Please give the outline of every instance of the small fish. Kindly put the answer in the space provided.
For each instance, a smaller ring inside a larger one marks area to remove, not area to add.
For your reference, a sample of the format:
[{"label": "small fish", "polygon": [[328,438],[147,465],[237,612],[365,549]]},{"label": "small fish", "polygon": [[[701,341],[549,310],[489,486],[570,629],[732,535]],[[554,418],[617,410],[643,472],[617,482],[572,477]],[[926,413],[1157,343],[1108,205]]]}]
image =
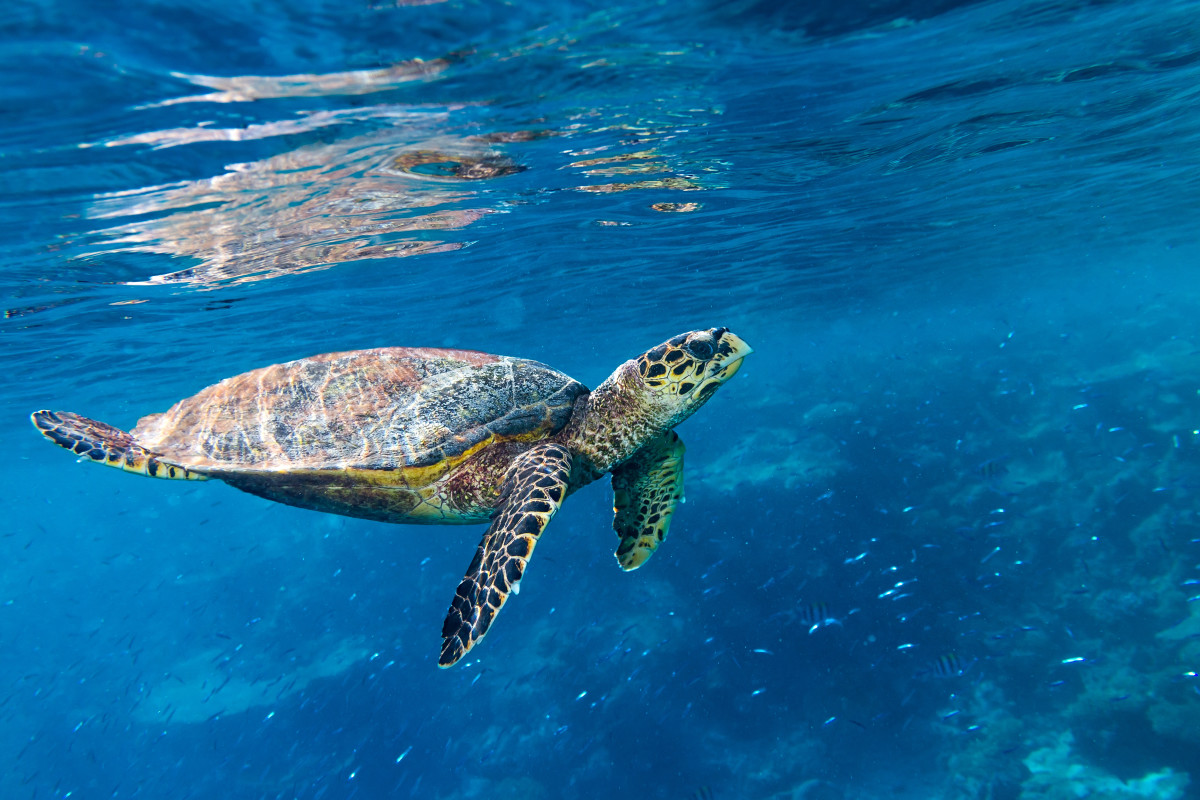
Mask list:
[{"label": "small fish", "polygon": [[1001,478],[1008,474],[1008,469],[1006,465],[1008,458],[1006,455],[1005,457],[995,458],[984,461],[976,467],[976,473],[985,480],[990,481]]},{"label": "small fish", "polygon": [[714,796],[712,789],[707,785],[703,785],[697,789],[689,796],[689,800],[713,800]]},{"label": "small fish", "polygon": [[812,625],[821,621],[829,616],[829,604],[824,602],[818,601],[800,607],[798,611],[800,621],[808,625]]},{"label": "small fish", "polygon": [[805,625],[809,626],[809,634],[813,633],[820,627],[831,625],[842,625],[840,620],[832,616],[829,604],[822,601],[818,601],[801,606],[798,610],[798,618]]},{"label": "small fish", "polygon": [[948,678],[961,676],[967,671],[973,662],[967,663],[956,652],[950,652],[940,656],[931,663],[926,671],[939,678]]}]

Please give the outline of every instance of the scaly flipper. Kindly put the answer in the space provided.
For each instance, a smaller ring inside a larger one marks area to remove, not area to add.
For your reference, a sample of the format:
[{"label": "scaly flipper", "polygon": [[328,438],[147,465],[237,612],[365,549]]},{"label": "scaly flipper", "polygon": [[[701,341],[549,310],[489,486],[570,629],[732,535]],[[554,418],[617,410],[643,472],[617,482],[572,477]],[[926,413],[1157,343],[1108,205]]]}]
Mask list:
[{"label": "scaly flipper", "polygon": [[566,447],[555,443],[542,443],[517,457],[510,469],[501,490],[501,497],[491,522],[463,579],[457,589],[443,626],[443,642],[439,663],[439,667],[449,667],[458,661],[483,637],[510,593],[517,593],[522,575],[539,536],[560,505],[567,491],[573,459]]},{"label": "scaly flipper", "polygon": [[671,519],[676,507],[683,499],[683,466],[684,444],[673,430],[644,445],[629,461],[612,470],[612,484],[614,492],[614,529],[621,540],[616,551],[616,556],[623,570],[630,571],[642,565],[666,537]]},{"label": "scaly flipper", "polygon": [[131,434],[115,427],[68,412],[42,410],[32,413],[31,419],[35,427],[45,436],[58,445],[97,462],[138,474],[167,479],[190,480],[207,480],[206,476],[195,473],[182,466],[164,461],[157,454],[147,451],[135,442]]}]

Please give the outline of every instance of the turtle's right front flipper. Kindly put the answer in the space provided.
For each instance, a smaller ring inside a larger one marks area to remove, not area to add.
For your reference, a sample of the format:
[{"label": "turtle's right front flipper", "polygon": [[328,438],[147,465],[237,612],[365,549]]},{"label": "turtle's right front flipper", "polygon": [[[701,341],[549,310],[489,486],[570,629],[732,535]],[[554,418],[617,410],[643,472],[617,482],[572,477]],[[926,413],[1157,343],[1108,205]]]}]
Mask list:
[{"label": "turtle's right front flipper", "polygon": [[483,637],[510,593],[516,593],[527,562],[544,528],[559,507],[567,491],[572,463],[571,453],[564,446],[554,443],[543,443],[530,449],[515,460],[502,487],[500,503],[452,602],[443,626],[443,642],[439,663],[439,667],[449,667],[458,661]]},{"label": "turtle's right front flipper", "polygon": [[671,430],[647,444],[628,461],[612,471],[612,484],[614,492],[614,529],[621,540],[615,553],[622,570],[628,571],[638,568],[650,557],[665,538],[675,509],[683,500],[683,463],[685,448],[678,435]]},{"label": "turtle's right front flipper", "polygon": [[207,480],[206,476],[195,473],[182,466],[164,461],[159,455],[149,452],[136,443],[130,433],[106,424],[73,413],[43,410],[32,413],[31,419],[35,427],[45,436],[56,444],[93,461],[138,474],[167,479],[192,480]]}]

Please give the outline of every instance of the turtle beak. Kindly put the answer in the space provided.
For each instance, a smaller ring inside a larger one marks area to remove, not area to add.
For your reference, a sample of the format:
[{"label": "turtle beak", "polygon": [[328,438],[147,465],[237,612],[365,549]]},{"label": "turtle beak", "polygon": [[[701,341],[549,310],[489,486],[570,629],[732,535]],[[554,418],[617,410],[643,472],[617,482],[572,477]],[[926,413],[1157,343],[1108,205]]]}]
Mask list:
[{"label": "turtle beak", "polygon": [[726,330],[719,337],[719,352],[721,356],[721,362],[724,366],[717,372],[716,377],[719,381],[723,382],[734,376],[741,369],[743,358],[753,352],[753,348],[738,336]]}]

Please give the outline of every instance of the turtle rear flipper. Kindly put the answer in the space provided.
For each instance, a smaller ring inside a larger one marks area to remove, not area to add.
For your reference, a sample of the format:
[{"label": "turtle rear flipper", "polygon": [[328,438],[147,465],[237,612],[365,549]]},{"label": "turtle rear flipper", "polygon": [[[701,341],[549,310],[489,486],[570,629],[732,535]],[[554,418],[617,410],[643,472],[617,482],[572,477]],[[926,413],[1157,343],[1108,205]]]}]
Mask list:
[{"label": "turtle rear flipper", "polygon": [[130,433],[106,424],[73,413],[41,410],[30,415],[34,426],[45,436],[56,444],[93,461],[138,474],[167,479],[190,480],[206,480],[205,476],[193,472],[182,466],[165,461],[157,454],[148,451],[136,443]]},{"label": "turtle rear flipper", "polygon": [[501,501],[466,573],[456,592],[443,626],[443,643],[439,661],[439,667],[449,667],[461,659],[485,634],[510,593],[515,594],[529,558],[544,528],[559,507],[567,491],[573,458],[567,448],[555,443],[543,443],[528,450],[515,460],[501,491]]},{"label": "turtle rear flipper", "polygon": [[665,538],[676,506],[683,500],[683,459],[685,448],[678,435],[672,430],[644,445],[630,460],[611,471],[614,496],[614,529],[621,540],[615,553],[622,569],[628,571],[638,568],[650,557]]}]

